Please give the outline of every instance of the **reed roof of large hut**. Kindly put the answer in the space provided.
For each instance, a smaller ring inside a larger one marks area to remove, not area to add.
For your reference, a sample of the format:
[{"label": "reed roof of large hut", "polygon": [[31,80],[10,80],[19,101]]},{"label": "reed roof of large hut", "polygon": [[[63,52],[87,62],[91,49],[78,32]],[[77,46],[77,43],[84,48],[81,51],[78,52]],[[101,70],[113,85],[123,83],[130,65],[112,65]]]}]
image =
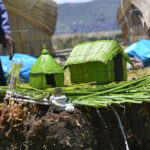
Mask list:
[{"label": "reed roof of large hut", "polygon": [[51,53],[53,53],[52,47],[51,44],[51,38],[54,32],[55,26],[56,26],[57,12],[57,3],[52,0],[3,0],[4,4],[8,12],[9,20],[13,37],[15,42],[16,50],[17,53],[23,53],[31,55],[38,57],[41,53],[41,49],[43,44],[46,43],[47,46]]},{"label": "reed roof of large hut", "polygon": [[5,0],[4,3],[4,4],[6,8],[7,9],[11,11],[11,10],[17,14],[24,17],[25,18],[41,28],[43,28],[49,31],[53,34],[56,22],[57,10],[57,4],[52,0],[25,0],[27,1],[19,0],[14,0],[16,1],[9,0]]},{"label": "reed roof of large hut", "polygon": [[123,21],[127,21],[125,22],[128,23],[127,20],[127,15],[132,6],[132,5],[136,7],[142,14],[143,16],[144,22],[148,29],[150,29],[150,0],[122,0],[120,5],[118,9],[117,16],[118,23],[119,27],[120,27]]}]

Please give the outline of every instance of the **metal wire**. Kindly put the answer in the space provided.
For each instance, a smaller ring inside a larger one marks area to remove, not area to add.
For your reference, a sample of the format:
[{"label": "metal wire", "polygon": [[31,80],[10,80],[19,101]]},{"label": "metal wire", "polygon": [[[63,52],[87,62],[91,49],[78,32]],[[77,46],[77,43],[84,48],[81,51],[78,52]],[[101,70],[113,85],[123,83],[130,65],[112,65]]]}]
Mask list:
[{"label": "metal wire", "polygon": [[117,118],[119,125],[121,131],[125,142],[126,150],[129,150],[129,148],[126,136],[124,130],[122,126],[121,120],[117,112],[113,106],[109,105],[109,106],[113,111],[115,115]]}]

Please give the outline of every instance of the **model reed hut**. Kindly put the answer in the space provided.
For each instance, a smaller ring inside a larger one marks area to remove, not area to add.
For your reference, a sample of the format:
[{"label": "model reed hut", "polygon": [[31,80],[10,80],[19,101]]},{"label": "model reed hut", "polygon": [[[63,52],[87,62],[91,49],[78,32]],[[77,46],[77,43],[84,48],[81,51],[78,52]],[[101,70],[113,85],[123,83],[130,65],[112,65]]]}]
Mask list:
[{"label": "model reed hut", "polygon": [[12,35],[15,41],[16,53],[23,53],[28,54],[34,56],[40,56],[43,43],[46,43],[47,47],[50,51],[50,53],[54,53],[53,52],[51,44],[51,38],[54,32],[56,22],[57,14],[57,4],[52,0],[3,0],[4,4],[8,12]]},{"label": "model reed hut", "polygon": [[129,58],[123,51],[123,50],[118,43],[112,40],[101,40],[103,41],[98,41],[85,43],[78,45],[74,48],[67,61],[65,64],[65,68],[69,67],[70,72],[71,76],[71,82],[74,83],[79,83],[96,82],[104,84],[105,83],[109,83],[113,81],[123,81],[127,79],[127,74],[126,63],[127,61],[131,63],[131,62]]},{"label": "model reed hut", "polygon": [[35,63],[31,69],[29,73],[29,84],[32,88],[33,87],[40,89],[43,89],[47,87],[49,85],[55,86],[59,86],[60,87],[64,85],[64,71],[58,63],[52,57],[47,50],[45,44],[43,48],[42,54]]},{"label": "model reed hut", "polygon": [[117,15],[118,25],[120,29],[122,29],[124,37],[126,38],[126,40],[128,43],[129,44],[133,43],[142,39],[150,39],[150,0],[122,0],[120,7],[118,9]]}]

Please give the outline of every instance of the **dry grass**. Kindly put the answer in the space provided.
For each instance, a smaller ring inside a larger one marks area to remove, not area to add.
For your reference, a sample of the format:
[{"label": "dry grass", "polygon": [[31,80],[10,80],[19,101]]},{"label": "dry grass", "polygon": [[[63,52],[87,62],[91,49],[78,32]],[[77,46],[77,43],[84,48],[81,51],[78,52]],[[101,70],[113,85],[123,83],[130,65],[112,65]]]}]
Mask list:
[{"label": "dry grass", "polygon": [[124,40],[122,36],[122,32],[119,30],[115,31],[108,31],[93,33],[78,34],[64,35],[57,35],[53,36],[52,40],[53,46],[54,51],[65,49],[72,48],[76,46],[78,44],[79,44],[91,41],[104,40],[114,40],[118,42],[122,45],[123,42],[124,44]]},{"label": "dry grass", "polygon": [[144,68],[136,70],[129,70],[128,73],[128,80],[130,80],[134,78],[138,78],[143,77],[149,75],[150,75],[150,67],[145,67],[147,68]]},{"label": "dry grass", "polygon": [[65,80],[64,78],[65,85],[70,85],[71,83],[70,77],[70,73],[69,69],[66,69],[64,73]]}]

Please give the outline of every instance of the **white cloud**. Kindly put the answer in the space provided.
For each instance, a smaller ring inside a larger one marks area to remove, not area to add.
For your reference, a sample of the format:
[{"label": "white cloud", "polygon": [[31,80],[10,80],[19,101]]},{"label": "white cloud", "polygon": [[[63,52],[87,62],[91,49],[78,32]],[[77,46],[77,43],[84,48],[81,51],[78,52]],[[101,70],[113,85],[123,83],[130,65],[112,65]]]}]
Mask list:
[{"label": "white cloud", "polygon": [[93,0],[53,0],[55,1],[59,4],[68,3],[82,3],[91,1]]}]

